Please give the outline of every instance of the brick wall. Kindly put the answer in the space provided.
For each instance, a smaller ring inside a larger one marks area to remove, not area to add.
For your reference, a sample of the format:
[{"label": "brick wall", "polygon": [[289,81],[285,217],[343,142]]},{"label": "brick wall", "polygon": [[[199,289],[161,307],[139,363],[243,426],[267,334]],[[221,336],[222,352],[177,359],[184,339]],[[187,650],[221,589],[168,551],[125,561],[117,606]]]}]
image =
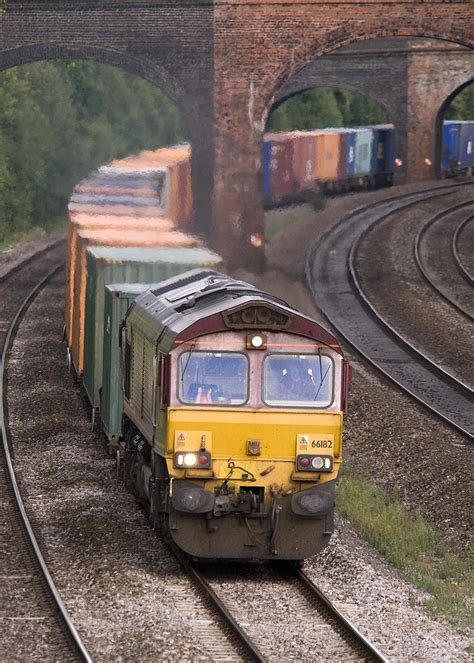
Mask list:
[{"label": "brick wall", "polygon": [[408,173],[411,181],[419,181],[435,178],[441,147],[441,123],[445,108],[445,103],[455,92],[469,81],[474,81],[474,51],[466,53],[448,54],[440,58],[436,54],[410,55],[408,63],[408,75],[407,134],[410,147],[408,154]]},{"label": "brick wall", "polygon": [[215,2],[215,77],[214,110],[216,119],[215,138],[214,210],[218,223],[218,247],[221,252],[232,257],[233,247],[240,246],[239,256],[245,255],[248,261],[259,260],[259,252],[251,246],[251,236],[263,231],[263,213],[259,202],[261,175],[260,151],[263,131],[268,114],[274,102],[294,77],[313,61],[336,49],[355,42],[384,37],[407,36],[450,39],[472,47],[474,40],[472,31],[473,5],[468,3],[420,2],[366,2],[350,3],[313,1],[309,0],[294,3],[234,0],[229,2]]},{"label": "brick wall", "polygon": [[[92,58],[128,69],[159,85],[175,100],[189,125],[193,146],[193,186],[199,230],[210,235],[218,249],[233,261],[260,262],[261,251],[251,246],[250,236],[262,232],[263,214],[260,202],[260,147],[266,119],[274,101],[287,85],[315,60],[339,48],[371,39],[399,36],[431,37],[451,40],[472,47],[474,42],[472,27],[473,6],[470,2],[399,0],[364,0],[344,3],[335,0],[133,0],[8,0],[6,13],[0,15],[0,69],[35,60],[53,58]],[[413,97],[406,106],[410,137],[417,135],[417,124],[425,128],[432,117],[417,111],[429,84],[429,74],[414,73],[418,66],[413,60],[407,90]]]}]

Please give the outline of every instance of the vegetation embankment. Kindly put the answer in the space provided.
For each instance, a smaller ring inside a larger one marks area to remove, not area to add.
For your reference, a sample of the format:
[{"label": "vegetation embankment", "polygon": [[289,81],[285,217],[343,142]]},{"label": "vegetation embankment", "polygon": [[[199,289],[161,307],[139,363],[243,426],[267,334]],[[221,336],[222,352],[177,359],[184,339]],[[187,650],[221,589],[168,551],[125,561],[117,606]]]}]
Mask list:
[{"label": "vegetation embankment", "polygon": [[337,508],[340,514],[352,523],[361,533],[372,544],[416,586],[428,592],[429,596],[426,600],[426,606],[433,615],[441,616],[454,626],[467,631],[472,623],[472,608],[471,599],[474,588],[472,561],[472,550],[462,553],[451,551],[440,543],[435,530],[419,512],[409,513],[395,492],[391,493],[373,485],[370,481],[346,467],[337,491]]}]

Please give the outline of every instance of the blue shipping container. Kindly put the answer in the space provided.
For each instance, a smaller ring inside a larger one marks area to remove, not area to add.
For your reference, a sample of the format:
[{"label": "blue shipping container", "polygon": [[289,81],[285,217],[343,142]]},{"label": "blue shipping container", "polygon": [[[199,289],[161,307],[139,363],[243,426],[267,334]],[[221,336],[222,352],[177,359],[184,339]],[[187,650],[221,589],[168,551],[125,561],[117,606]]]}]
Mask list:
[{"label": "blue shipping container", "polygon": [[347,130],[346,153],[346,175],[349,177],[353,177],[355,170],[355,164],[356,142],[356,131],[351,129]]},{"label": "blue shipping container", "polygon": [[457,167],[459,159],[459,149],[460,127],[461,123],[457,121],[445,121],[443,124],[443,130],[442,134],[443,138],[442,153],[442,166],[443,170],[448,171],[455,169]]}]

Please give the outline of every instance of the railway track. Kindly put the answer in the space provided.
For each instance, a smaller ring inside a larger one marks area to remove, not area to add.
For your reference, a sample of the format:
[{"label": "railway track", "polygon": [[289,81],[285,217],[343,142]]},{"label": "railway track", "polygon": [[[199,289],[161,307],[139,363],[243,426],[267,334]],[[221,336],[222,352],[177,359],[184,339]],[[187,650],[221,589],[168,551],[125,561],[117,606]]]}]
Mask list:
[{"label": "railway track", "polygon": [[[255,583],[271,583],[275,604],[285,605],[290,598],[293,606],[297,606],[296,616],[303,628],[315,635],[314,654],[321,658],[315,660],[348,661],[386,661],[385,657],[373,646],[331,602],[301,569],[255,565],[249,573],[245,570],[248,565],[227,567],[219,562],[212,564],[190,564],[177,549],[172,550],[208,602],[217,613],[227,635],[233,640],[242,660],[262,662],[279,656],[273,649],[273,640],[266,629],[261,629],[258,617],[253,617],[245,597],[253,595]],[[280,630],[284,628],[285,608],[275,615],[275,624]],[[232,583],[232,591],[222,591],[222,583]]]},{"label": "railway track", "polygon": [[394,213],[426,200],[444,196],[474,186],[471,183],[449,185],[389,198],[357,209],[343,217],[340,221],[308,255],[307,276],[315,301],[335,329],[367,360],[379,369],[383,374],[445,421],[472,440],[474,435],[473,390],[442,370],[410,343],[379,315],[361,288],[355,267],[355,256],[358,244],[371,227]]},{"label": "railway track", "polygon": [[467,243],[470,245],[474,236],[474,231],[472,227],[474,224],[474,215],[467,218],[463,223],[459,225],[453,237],[453,254],[458,268],[466,281],[472,285],[474,284],[474,271],[473,262],[474,264],[472,247],[470,247],[471,251],[469,255],[471,265],[466,264],[468,257],[463,255],[464,251],[461,251],[460,244],[460,237],[469,232],[468,241]]},{"label": "railway track", "polygon": [[[459,237],[458,230],[473,218],[474,199],[456,205],[433,216],[421,227],[415,241],[415,256],[418,267],[430,287],[470,321],[474,321],[474,311],[473,282],[464,270],[459,253],[457,237]],[[474,240],[470,249],[474,251]]]},{"label": "railway track", "polygon": [[9,430],[7,400],[8,356],[20,321],[34,297],[64,262],[64,241],[57,241],[0,274],[0,300],[2,304],[0,326],[0,435],[1,439],[0,452],[1,458],[0,469],[2,552],[4,562],[0,582],[3,604],[0,614],[3,632],[3,653],[6,659],[23,660],[39,659],[68,661],[91,660],[66,610],[43,557],[25,508],[15,471]]},{"label": "railway track", "polygon": [[[449,379],[464,384],[469,390],[474,387],[470,365],[474,360],[474,354],[471,350],[472,340],[472,323],[469,318],[443,299],[421,271],[415,258],[416,242],[421,228],[434,214],[433,209],[439,206],[439,201],[429,199],[411,207],[401,210],[372,224],[352,247],[350,261],[351,277],[381,324],[390,328],[419,355],[432,364]],[[442,200],[447,216],[462,214],[462,208],[458,201],[453,205],[451,196]],[[423,315],[420,315],[420,302],[423,302]],[[462,346],[463,354],[458,351]],[[458,199],[459,192],[453,198]]]}]

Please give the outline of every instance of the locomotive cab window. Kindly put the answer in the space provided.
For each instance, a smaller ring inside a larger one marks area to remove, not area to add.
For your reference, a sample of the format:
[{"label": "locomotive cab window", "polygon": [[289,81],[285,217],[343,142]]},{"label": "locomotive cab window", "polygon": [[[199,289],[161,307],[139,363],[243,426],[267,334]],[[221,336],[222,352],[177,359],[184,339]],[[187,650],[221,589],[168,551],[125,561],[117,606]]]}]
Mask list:
[{"label": "locomotive cab window", "polygon": [[192,351],[180,354],[179,363],[178,391],[180,400],[184,403],[205,405],[209,404],[222,405],[243,405],[248,399],[248,358],[245,354],[224,352],[196,352]]},{"label": "locomotive cab window", "polygon": [[329,406],[333,399],[334,365],[331,358],[324,354],[312,355],[274,354],[266,357],[264,362],[263,379],[263,395],[265,403],[271,406],[285,407],[320,408]]}]

